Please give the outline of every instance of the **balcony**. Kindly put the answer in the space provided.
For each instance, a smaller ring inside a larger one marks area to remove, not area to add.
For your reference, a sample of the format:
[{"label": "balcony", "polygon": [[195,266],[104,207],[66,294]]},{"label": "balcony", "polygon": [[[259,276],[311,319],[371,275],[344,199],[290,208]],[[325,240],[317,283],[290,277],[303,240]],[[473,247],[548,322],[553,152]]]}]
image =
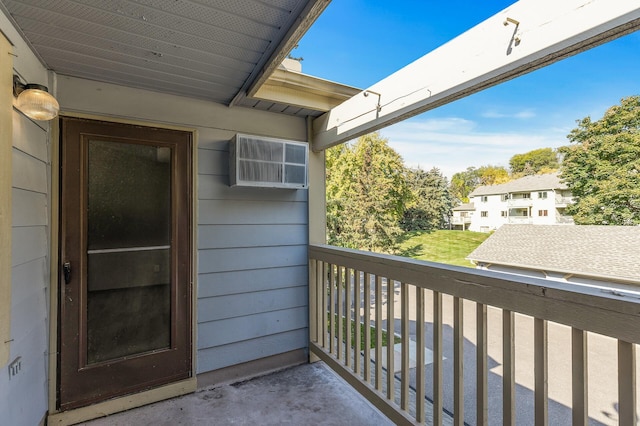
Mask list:
[{"label": "balcony", "polygon": [[251,380],[219,386],[199,392],[160,402],[83,423],[88,426],[138,425],[321,425],[369,425],[392,426],[392,422],[372,406],[352,388],[338,377],[323,363],[298,366]]},{"label": "balcony", "polygon": [[450,223],[451,229],[457,228],[459,227],[463,230],[468,230],[472,222],[472,217],[468,216],[464,217],[455,217],[455,216],[450,218]]},{"label": "balcony", "polygon": [[472,218],[470,217],[458,217],[455,216],[451,217],[451,224],[453,225],[457,225],[470,224],[472,220]]},{"label": "balcony", "polygon": [[531,198],[527,198],[515,197],[513,198],[509,198],[507,201],[507,206],[510,208],[525,208],[530,207],[534,204]]},{"label": "balcony", "polygon": [[[636,425],[637,387],[636,348],[640,338],[640,328],[629,324],[640,324],[640,293],[621,294],[615,291],[597,290],[544,280],[450,266],[327,246],[310,245],[310,352],[324,361],[397,424],[440,424],[452,420],[454,424],[589,424]],[[383,334],[398,336],[399,342],[382,346]]]},{"label": "balcony", "polygon": [[519,216],[511,215],[509,216],[508,217],[508,223],[519,224],[529,224],[533,223],[533,218],[530,216]]},{"label": "balcony", "polygon": [[573,197],[569,197],[557,196],[555,198],[555,203],[556,207],[565,207],[568,205],[573,203]]},{"label": "balcony", "polygon": [[[637,391],[637,344],[640,338],[640,324],[640,293],[602,290],[525,277],[457,267],[323,245],[309,246],[310,356],[325,363],[305,365],[244,382],[219,387],[89,422],[88,425],[177,423],[184,424],[416,424],[523,425],[607,424],[636,425],[640,396]],[[382,345],[394,335],[398,342]],[[340,381],[328,368],[344,378]],[[380,410],[374,411],[365,398]]]},{"label": "balcony", "polygon": [[556,223],[561,224],[574,224],[574,220],[572,216],[568,215],[558,215],[560,214],[556,215]]}]

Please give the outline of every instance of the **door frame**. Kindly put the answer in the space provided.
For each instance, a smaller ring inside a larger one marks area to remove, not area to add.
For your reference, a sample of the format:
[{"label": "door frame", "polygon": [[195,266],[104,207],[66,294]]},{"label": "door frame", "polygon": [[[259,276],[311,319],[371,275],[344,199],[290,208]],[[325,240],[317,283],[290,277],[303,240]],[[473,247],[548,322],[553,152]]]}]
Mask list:
[{"label": "door frame", "polygon": [[59,329],[58,325],[59,305],[58,279],[60,274],[60,261],[59,257],[60,233],[59,215],[60,203],[60,127],[58,119],[51,121],[50,141],[51,155],[49,175],[50,179],[50,244],[49,248],[50,260],[49,333],[48,375],[49,379],[48,393],[49,397],[49,407],[48,424],[55,425],[72,424],[115,413],[181,395],[194,392],[197,387],[196,373],[197,335],[197,317],[196,313],[197,291],[197,197],[198,133],[196,128],[170,125],[146,121],[78,113],[61,113],[60,117],[78,118],[190,132],[192,136],[190,175],[191,203],[191,267],[190,280],[191,302],[191,377],[177,382],[161,386],[150,390],[115,398],[88,406],[62,412],[57,410],[58,376],[57,354]]}]

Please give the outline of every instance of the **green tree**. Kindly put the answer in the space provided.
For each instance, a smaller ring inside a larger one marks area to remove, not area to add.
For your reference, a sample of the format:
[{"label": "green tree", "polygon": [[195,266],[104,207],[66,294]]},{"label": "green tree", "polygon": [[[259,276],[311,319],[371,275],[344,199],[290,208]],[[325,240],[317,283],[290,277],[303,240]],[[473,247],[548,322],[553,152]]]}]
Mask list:
[{"label": "green tree", "polygon": [[391,252],[395,250],[403,232],[399,225],[407,203],[411,196],[405,177],[403,161],[400,155],[388,145],[388,141],[376,132],[359,138],[354,145],[344,145],[333,148],[327,153],[327,179],[326,183],[328,243],[340,246],[374,251]]},{"label": "green tree", "polygon": [[608,109],[600,120],[592,121],[590,117],[577,121],[578,127],[572,130],[568,138],[573,144],[559,149],[564,156],[560,176],[568,186],[575,198],[575,203],[567,207],[567,213],[572,214],[576,224],[620,225],[640,225],[640,95],[621,99],[620,105],[616,105]]},{"label": "green tree", "polygon": [[468,167],[465,171],[459,172],[454,174],[451,179],[449,190],[452,199],[456,204],[469,202],[468,196],[480,183],[480,182],[476,167]]},{"label": "green tree", "polygon": [[472,167],[468,167],[465,171],[456,173],[452,177],[451,182],[449,186],[449,190],[451,197],[455,204],[466,203],[469,201],[468,195],[476,188],[483,185],[493,185],[508,182],[511,178],[507,169],[501,166],[486,165],[478,168]]},{"label": "green tree", "polygon": [[452,202],[449,192],[447,179],[442,174],[438,168],[433,168],[427,172],[421,169],[407,169],[406,174],[407,182],[409,186],[412,196],[407,205],[401,225],[405,231],[442,229],[446,226],[451,215]]},{"label": "green tree", "polygon": [[513,177],[520,177],[529,175],[549,173],[555,171],[559,168],[558,155],[552,148],[539,148],[523,154],[517,154],[511,157],[509,162],[511,173]]},{"label": "green tree", "polygon": [[508,170],[501,166],[486,165],[478,168],[476,172],[478,176],[479,185],[494,185],[509,182],[507,181],[511,180]]}]

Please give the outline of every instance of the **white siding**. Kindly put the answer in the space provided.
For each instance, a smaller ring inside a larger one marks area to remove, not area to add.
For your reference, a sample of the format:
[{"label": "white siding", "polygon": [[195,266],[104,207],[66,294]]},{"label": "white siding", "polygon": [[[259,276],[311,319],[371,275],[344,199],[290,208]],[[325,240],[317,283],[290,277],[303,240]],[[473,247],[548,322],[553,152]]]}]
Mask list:
[{"label": "white siding", "polygon": [[14,110],[13,186],[12,193],[12,283],[11,306],[11,342],[9,363],[20,357],[21,370],[16,376],[9,377],[7,368],[2,368],[0,376],[0,411],[6,424],[19,425],[35,425],[42,420],[47,410],[48,380],[47,374],[48,334],[49,256],[48,240],[49,230],[48,218],[49,182],[48,178],[49,170],[47,131]]},{"label": "white siding", "polygon": [[[487,232],[492,231],[500,227],[502,224],[507,223],[508,218],[501,215],[501,211],[508,211],[507,202],[502,200],[502,196],[500,193],[495,195],[479,196],[471,198],[469,202],[474,203],[475,211],[472,216],[472,221],[469,230],[479,232]],[[485,216],[483,216],[483,212],[487,212]]]},{"label": "white siding", "polygon": [[[10,378],[7,365],[0,365],[0,423],[15,426],[30,426],[39,424],[45,417],[48,407],[48,376],[49,284],[50,280],[49,265],[50,156],[48,140],[48,123],[34,122],[14,109],[12,115],[13,134],[12,139],[12,264],[11,277],[10,328],[11,338],[9,364],[20,357],[21,370]],[[0,31],[5,34],[14,46],[13,69],[27,82],[49,85],[47,72],[3,14],[0,12]],[[3,109],[12,105],[2,105]]]},{"label": "white siding", "polygon": [[197,282],[198,302],[194,309],[197,316],[197,374],[297,349],[306,348],[308,343],[307,259],[308,217],[307,191],[260,188],[230,188],[228,176],[228,142],[237,132],[302,141],[306,139],[306,124],[304,119],[241,108],[229,108],[205,102],[67,77],[58,77],[58,98],[64,110],[140,121],[149,125],[170,125],[191,128],[197,131],[198,146],[197,153],[197,237],[198,259]]}]

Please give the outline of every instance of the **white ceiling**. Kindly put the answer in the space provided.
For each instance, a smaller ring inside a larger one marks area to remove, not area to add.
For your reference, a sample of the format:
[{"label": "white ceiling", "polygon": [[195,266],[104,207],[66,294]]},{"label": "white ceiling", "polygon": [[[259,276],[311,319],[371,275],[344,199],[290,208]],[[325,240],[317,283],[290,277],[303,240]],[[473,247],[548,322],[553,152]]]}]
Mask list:
[{"label": "white ceiling", "polygon": [[239,105],[299,115],[318,115],[313,112],[286,105],[246,98],[244,94],[260,79],[268,76],[289,52],[309,25],[327,5],[328,0],[0,0],[0,4],[10,15],[46,66],[57,73],[208,100],[218,103]]}]

